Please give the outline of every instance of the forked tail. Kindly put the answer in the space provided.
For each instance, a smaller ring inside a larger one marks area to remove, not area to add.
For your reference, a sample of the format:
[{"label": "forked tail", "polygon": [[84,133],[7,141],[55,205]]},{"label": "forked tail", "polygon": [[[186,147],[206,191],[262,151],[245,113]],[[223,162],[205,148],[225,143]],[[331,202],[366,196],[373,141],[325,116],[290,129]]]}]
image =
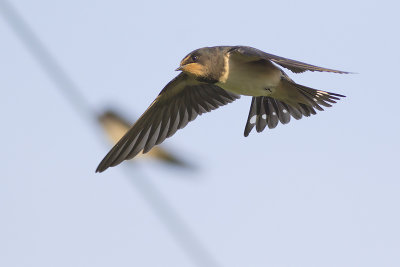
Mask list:
[{"label": "forked tail", "polygon": [[257,132],[262,132],[266,126],[271,129],[276,127],[279,121],[283,124],[289,123],[291,118],[292,117],[298,120],[304,116],[308,117],[317,113],[315,109],[321,111],[325,110],[320,106],[331,107],[335,102],[345,95],[343,95],[317,90],[297,84],[291,81],[284,79],[279,89],[284,92],[275,96],[277,97],[269,97],[265,96],[253,97],[247,121],[244,132],[244,136],[248,136],[255,125]]}]

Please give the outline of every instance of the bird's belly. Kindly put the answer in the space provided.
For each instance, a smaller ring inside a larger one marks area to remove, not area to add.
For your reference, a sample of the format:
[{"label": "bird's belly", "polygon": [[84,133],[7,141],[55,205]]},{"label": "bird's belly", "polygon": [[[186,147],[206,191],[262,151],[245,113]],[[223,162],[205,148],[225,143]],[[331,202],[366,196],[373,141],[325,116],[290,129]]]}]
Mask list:
[{"label": "bird's belly", "polygon": [[238,94],[253,96],[267,96],[273,93],[278,85],[280,81],[281,77],[281,73],[280,69],[272,65],[271,66],[246,64],[236,65],[230,64],[230,68],[229,72],[223,80],[216,84],[225,90]]}]

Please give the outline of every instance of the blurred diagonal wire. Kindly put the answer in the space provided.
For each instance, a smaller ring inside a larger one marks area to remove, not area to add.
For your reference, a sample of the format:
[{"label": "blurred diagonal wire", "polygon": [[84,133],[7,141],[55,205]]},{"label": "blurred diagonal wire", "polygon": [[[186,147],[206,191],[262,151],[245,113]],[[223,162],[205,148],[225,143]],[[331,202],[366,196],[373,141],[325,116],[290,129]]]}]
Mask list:
[{"label": "blurred diagonal wire", "polygon": [[27,48],[40,64],[42,68],[46,71],[49,77],[61,90],[65,97],[69,99],[71,103],[75,106],[80,115],[85,115],[86,119],[93,119],[93,115],[88,103],[86,102],[84,97],[80,93],[78,87],[66,73],[48,51],[41,41],[37,37],[20,15],[18,14],[16,10],[8,1],[0,0],[0,6],[4,17],[11,27]]},{"label": "blurred diagonal wire", "polygon": [[[96,112],[94,112],[85,98],[80,92],[79,88],[62,68],[31,29],[14,7],[7,0],[0,0],[0,10],[3,14],[3,16],[17,35],[26,46],[26,47],[48,75],[51,80],[59,87],[64,95],[76,109],[80,116],[84,116],[86,120],[95,121],[97,120]],[[180,246],[183,251],[188,255],[195,265],[200,266],[221,266],[195,236],[189,228],[173,209],[167,201],[152,183],[142,175],[136,175],[134,179],[130,179],[146,200],[154,210],[159,218],[164,224]],[[125,164],[126,175],[131,175],[133,171],[137,172],[137,169],[133,169],[132,165]]]}]

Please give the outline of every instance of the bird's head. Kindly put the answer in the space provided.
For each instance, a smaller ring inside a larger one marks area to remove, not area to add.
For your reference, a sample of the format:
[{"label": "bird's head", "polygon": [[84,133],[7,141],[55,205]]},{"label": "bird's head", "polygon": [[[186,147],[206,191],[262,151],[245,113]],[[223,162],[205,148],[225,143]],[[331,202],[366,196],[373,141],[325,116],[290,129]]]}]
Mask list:
[{"label": "bird's head", "polygon": [[190,75],[192,75],[202,80],[213,81],[215,82],[219,80],[220,73],[223,71],[223,57],[224,53],[215,47],[205,47],[193,51],[183,58],[177,71],[182,71]]}]

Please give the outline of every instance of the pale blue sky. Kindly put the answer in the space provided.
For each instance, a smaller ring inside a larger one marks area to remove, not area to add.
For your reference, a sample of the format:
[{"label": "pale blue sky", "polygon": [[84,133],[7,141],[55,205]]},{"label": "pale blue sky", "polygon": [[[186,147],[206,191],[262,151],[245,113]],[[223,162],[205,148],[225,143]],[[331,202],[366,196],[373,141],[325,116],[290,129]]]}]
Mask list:
[{"label": "pale blue sky", "polygon": [[320,73],[288,74],[297,82],[315,88],[343,94],[348,97],[318,115],[246,137],[243,133],[251,98],[246,96],[227,106],[200,117],[166,141],[165,145],[200,167],[195,173],[142,161],[135,170],[118,166],[98,175],[93,172],[110,147],[99,127],[78,113],[40,66],[0,13],[0,93],[0,111],[2,115],[0,201],[0,266],[195,266],[174,240],[126,174],[150,180],[166,197],[222,266],[342,266],[400,266],[400,179],[399,170],[400,130],[398,114],[399,85],[396,81],[400,56],[398,1],[217,1],[185,2],[88,1],[12,0],[14,5],[76,84],[94,109],[100,112],[104,107],[115,106],[133,118],[143,112],[167,82],[178,74],[174,71],[183,56],[198,47],[218,45],[249,45],[271,53],[317,65],[359,73],[355,75]]}]

